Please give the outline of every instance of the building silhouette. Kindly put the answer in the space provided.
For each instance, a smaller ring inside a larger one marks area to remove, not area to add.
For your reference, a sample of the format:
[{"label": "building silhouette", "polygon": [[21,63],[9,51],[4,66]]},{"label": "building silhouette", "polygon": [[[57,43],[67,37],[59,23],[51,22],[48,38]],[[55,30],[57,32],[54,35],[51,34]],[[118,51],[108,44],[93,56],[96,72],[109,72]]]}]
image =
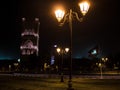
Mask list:
[{"label": "building silhouette", "polygon": [[[40,23],[38,18],[34,18],[36,19],[32,21],[27,21],[26,18],[22,18],[22,23],[21,38],[21,43],[20,47],[21,53],[21,71],[30,71],[34,69],[37,65],[35,63],[37,63],[37,59],[39,51],[39,29]],[[36,65],[33,67],[34,63]]]}]

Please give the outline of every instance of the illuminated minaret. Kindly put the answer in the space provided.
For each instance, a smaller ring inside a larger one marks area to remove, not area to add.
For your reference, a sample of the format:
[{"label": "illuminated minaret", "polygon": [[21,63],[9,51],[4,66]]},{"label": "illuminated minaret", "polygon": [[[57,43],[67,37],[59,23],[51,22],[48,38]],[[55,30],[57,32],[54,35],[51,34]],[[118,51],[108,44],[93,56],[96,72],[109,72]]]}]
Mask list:
[{"label": "illuminated minaret", "polygon": [[32,54],[36,54],[36,56],[38,56],[39,48],[39,29],[40,23],[38,18],[35,18],[34,22],[29,24],[27,23],[26,18],[22,18],[23,28],[23,30],[21,34],[21,47],[20,45],[21,55],[25,56],[23,55],[27,56],[26,55],[28,56]]}]

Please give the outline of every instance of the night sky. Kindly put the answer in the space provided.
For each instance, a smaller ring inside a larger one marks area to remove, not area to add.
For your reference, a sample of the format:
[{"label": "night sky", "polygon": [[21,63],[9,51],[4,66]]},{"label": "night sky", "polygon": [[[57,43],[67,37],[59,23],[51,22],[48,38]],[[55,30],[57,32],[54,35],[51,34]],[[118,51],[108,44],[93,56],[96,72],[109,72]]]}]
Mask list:
[{"label": "night sky", "polygon": [[[78,3],[81,0],[9,0],[11,1],[7,1],[1,2],[2,6],[1,7],[1,17],[0,23],[1,21],[0,36],[0,59],[9,59],[16,58],[16,59],[20,57],[20,48],[19,50],[20,42],[20,37],[22,25],[21,18],[24,17],[29,21],[35,20],[33,19],[37,17],[40,19],[40,55],[45,55],[49,53],[54,44],[57,44],[58,46],[67,47],[69,46],[69,39],[70,31],[67,22],[61,27],[58,26],[59,23],[57,21],[54,15],[54,10],[57,5],[61,5],[65,8],[66,12],[69,11],[70,8],[74,11],[78,13],[81,18],[81,14],[79,10]],[[119,19],[118,0],[88,0],[91,2],[91,6],[87,14],[84,18],[84,21],[80,23],[76,20],[73,21],[73,57],[75,58],[79,58],[88,56],[88,51],[92,48],[97,44],[100,45],[102,55],[106,55],[107,54],[120,52],[120,36],[119,32],[120,29],[118,24]]]}]

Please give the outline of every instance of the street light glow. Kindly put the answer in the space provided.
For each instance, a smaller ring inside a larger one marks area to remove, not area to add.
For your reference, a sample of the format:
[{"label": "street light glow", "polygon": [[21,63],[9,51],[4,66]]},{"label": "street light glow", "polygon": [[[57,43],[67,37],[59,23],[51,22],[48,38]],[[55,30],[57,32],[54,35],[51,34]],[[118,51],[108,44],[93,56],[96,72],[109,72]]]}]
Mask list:
[{"label": "street light glow", "polygon": [[[64,24],[67,19],[69,23],[70,35],[70,63],[69,74],[68,89],[66,90],[74,90],[74,88],[72,88],[72,25],[73,17],[77,17],[75,18],[79,21],[81,21],[81,18],[78,17],[78,13],[71,10],[73,9],[70,9],[68,13],[67,12],[64,18],[64,16],[65,12],[63,10],[59,9],[55,11],[55,14],[58,21],[59,22],[60,22],[60,25],[60,26],[64,25]],[[79,4],[81,12],[83,15],[84,17],[85,15],[88,11],[90,4],[89,6],[88,2],[83,2]],[[60,49],[57,49],[57,52],[60,52]],[[67,51],[69,51],[68,47],[66,50]],[[61,22],[59,21],[61,21],[63,18],[63,22]]]},{"label": "street light glow", "polygon": [[57,52],[60,53],[61,49],[59,48],[57,48]]},{"label": "street light glow", "polygon": [[61,63],[61,82],[64,82],[63,73],[63,54],[66,54],[69,50],[69,48],[63,48],[65,49],[61,48],[58,48],[56,49],[59,55],[61,55],[62,58]]},{"label": "street light glow", "polygon": [[103,56],[102,61],[106,62],[107,60],[108,62],[108,58],[104,58]]},{"label": "street light glow", "polygon": [[65,48],[65,51],[68,52],[69,50],[69,48]]},{"label": "street light glow", "polygon": [[88,12],[90,5],[87,1],[82,1],[84,2],[79,3],[79,6],[82,14],[84,15]]},{"label": "street light glow", "polygon": [[55,11],[55,15],[59,23],[63,18],[65,13],[63,10],[59,9]]}]

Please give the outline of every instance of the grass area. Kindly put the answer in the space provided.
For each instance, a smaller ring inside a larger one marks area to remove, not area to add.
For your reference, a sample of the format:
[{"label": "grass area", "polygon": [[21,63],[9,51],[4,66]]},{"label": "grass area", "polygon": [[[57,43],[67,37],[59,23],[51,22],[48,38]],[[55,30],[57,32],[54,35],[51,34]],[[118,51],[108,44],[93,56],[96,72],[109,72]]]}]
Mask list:
[{"label": "grass area", "polygon": [[[23,77],[7,76],[0,76],[0,90],[67,90],[67,84],[68,78],[64,79],[65,82],[61,83],[59,78],[46,78],[30,77]],[[90,79],[86,78],[88,79],[82,78],[73,78],[73,88],[76,90],[120,90],[120,80],[118,79]]]}]

